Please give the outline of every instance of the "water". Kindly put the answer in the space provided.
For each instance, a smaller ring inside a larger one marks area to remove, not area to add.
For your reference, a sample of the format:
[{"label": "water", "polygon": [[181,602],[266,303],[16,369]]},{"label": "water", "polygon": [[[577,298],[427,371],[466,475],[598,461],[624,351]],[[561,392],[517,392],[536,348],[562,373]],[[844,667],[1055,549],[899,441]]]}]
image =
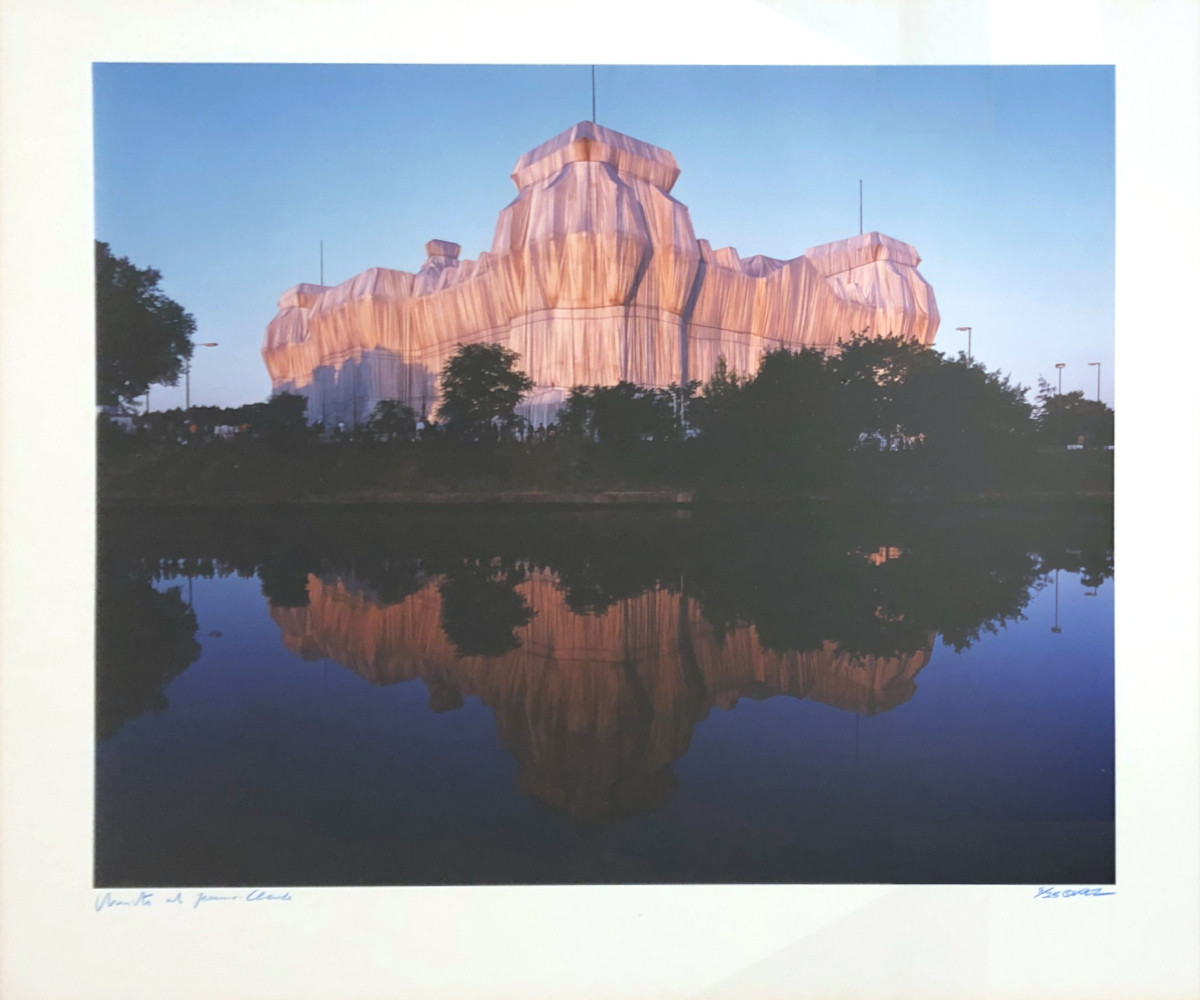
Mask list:
[{"label": "water", "polygon": [[1110,521],[1093,513],[984,515],[965,510],[852,517],[774,512],[467,512],[424,514],[362,511],[105,515],[101,524],[98,609],[96,877],[97,886],[330,885],[731,882],[1104,883],[1113,882],[1113,595]]}]

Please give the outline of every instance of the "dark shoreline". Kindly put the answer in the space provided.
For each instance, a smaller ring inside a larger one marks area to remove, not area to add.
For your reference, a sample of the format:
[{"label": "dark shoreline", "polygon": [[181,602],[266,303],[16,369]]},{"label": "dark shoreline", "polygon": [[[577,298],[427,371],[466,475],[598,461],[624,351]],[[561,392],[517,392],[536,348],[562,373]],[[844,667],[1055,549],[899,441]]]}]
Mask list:
[{"label": "dark shoreline", "polygon": [[1060,506],[1064,505],[1113,506],[1114,494],[1110,491],[1054,492],[977,491],[933,495],[924,493],[881,497],[843,496],[828,494],[783,495],[779,494],[734,495],[699,494],[686,490],[650,490],[642,491],[500,491],[387,493],[346,494],[281,500],[277,497],[170,497],[121,494],[97,497],[100,509],[301,508],[432,508],[455,507],[486,508],[540,507],[567,508],[652,507],[809,507],[932,506]]}]

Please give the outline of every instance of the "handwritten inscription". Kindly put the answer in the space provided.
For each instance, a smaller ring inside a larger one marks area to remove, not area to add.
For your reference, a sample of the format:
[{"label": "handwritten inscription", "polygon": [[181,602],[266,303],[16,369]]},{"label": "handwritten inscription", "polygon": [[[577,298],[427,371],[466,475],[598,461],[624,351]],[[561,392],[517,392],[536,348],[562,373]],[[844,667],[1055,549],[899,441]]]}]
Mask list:
[{"label": "handwritten inscription", "polygon": [[242,894],[219,894],[200,891],[178,891],[171,893],[141,890],[136,893],[119,894],[108,891],[97,897],[94,904],[96,913],[117,908],[148,908],[156,906],[160,909],[172,909],[176,907],[199,908],[202,904],[221,903],[292,902],[293,898],[289,891],[255,889]]},{"label": "handwritten inscription", "polygon": [[103,896],[98,898],[95,903],[96,912],[117,907],[131,908],[136,907],[148,907],[153,905],[154,892],[140,891],[136,896],[124,897],[115,896],[110,892],[105,892]]},{"label": "handwritten inscription", "polygon": [[1065,898],[1079,896],[1104,896],[1116,894],[1114,890],[1103,890],[1099,887],[1091,888],[1061,889],[1053,886],[1047,887],[1038,887],[1034,899],[1053,898]]}]

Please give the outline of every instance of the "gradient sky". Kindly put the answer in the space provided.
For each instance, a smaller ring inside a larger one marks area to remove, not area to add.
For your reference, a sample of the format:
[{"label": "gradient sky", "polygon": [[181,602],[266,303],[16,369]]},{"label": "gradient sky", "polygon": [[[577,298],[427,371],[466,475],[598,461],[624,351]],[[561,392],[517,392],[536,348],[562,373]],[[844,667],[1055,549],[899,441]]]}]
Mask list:
[{"label": "gradient sky", "polygon": [[[1096,392],[1095,360],[1102,362],[1102,398],[1113,402],[1114,174],[1114,75],[1111,67],[597,67],[597,122],[672,151],[682,172],[671,194],[689,207],[696,235],[720,246],[782,258],[858,233],[858,180],[864,181],[864,225],[917,246],[943,318],[935,346],[951,355],[967,345],[955,327],[971,325],[975,358],[1033,388],[1039,375],[1054,383],[1056,362],[1066,362],[1062,389]],[[198,348],[192,375],[193,403],[231,405],[267,398],[271,386],[259,353],[266,326],[287,287],[319,278],[319,241],[324,240],[326,284],[341,282],[372,266],[416,271],[431,237],[459,242],[467,258],[489,249],[498,212],[517,194],[509,175],[519,155],[592,114],[589,66],[467,66],[99,64],[95,67],[96,235],[120,255],[163,272],[162,288],[197,318],[197,341],[217,341],[216,349]],[[152,409],[183,405],[179,388],[151,388]]]}]

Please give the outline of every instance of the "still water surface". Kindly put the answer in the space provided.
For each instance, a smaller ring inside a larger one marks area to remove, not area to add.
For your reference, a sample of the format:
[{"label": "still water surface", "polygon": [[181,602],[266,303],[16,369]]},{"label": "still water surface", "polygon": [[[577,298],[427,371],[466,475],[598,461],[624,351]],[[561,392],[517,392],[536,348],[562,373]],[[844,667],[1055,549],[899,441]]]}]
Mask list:
[{"label": "still water surface", "polygon": [[96,873],[97,886],[742,882],[1113,882],[1113,687],[1111,523],[1092,514],[979,516],[976,512],[860,518],[737,512],[504,513],[406,514],[355,511],[302,514],[121,514],[102,518],[98,610]]}]

